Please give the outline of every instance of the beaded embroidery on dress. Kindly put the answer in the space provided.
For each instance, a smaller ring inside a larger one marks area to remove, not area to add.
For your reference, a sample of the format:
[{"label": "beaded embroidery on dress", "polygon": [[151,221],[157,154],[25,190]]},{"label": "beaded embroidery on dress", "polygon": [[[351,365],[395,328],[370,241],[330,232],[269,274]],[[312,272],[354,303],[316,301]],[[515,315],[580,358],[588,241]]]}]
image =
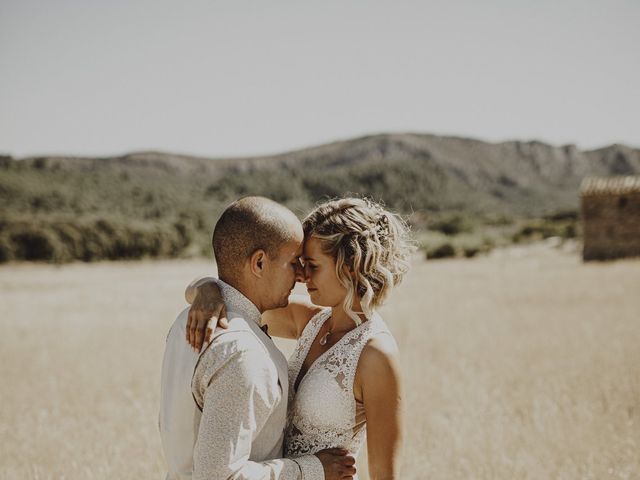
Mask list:
[{"label": "beaded embroidery on dress", "polygon": [[343,447],[356,457],[365,438],[366,430],[366,420],[363,404],[356,401],[353,392],[353,385],[359,357],[368,340],[375,335],[382,333],[391,335],[385,323],[377,313],[369,320],[364,322],[344,335],[336,344],[317,358],[300,381],[296,391],[294,386],[304,361],[318,332],[331,313],[331,308],[321,311],[309,321],[303,332],[289,361],[289,406],[287,427],[285,437],[285,454],[289,457],[315,453],[326,448]]}]

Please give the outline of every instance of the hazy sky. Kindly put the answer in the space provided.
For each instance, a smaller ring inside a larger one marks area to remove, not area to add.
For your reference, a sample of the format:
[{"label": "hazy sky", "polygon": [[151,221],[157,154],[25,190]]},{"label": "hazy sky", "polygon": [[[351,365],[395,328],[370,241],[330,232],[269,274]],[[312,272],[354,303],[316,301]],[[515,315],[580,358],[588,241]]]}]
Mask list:
[{"label": "hazy sky", "polygon": [[575,143],[585,149],[616,142],[640,147],[640,0],[584,0],[356,1],[216,1],[58,0],[54,1],[0,0],[0,151],[18,156],[46,153],[103,155],[150,149],[213,156],[272,153],[370,133],[406,131],[470,136],[491,141],[540,139],[554,144]]}]

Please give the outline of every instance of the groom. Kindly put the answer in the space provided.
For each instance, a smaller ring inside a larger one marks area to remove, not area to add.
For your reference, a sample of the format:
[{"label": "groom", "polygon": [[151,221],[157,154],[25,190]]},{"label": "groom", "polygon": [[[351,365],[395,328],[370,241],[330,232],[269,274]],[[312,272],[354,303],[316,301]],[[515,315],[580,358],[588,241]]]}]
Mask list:
[{"label": "groom", "polygon": [[231,204],[223,213],[214,229],[213,246],[222,293],[226,306],[229,328],[216,330],[210,343],[198,354],[185,342],[188,308],[179,315],[169,332],[162,367],[160,427],[163,448],[169,468],[167,480],[188,479],[216,480],[221,479],[328,480],[348,478],[355,474],[354,459],[342,451],[335,449],[295,458],[282,458],[288,394],[288,369],[286,360],[260,325],[262,311],[286,306],[291,292],[297,280],[301,280],[300,258],[304,234],[300,222],[292,212],[277,203],[262,197],[246,197]]}]

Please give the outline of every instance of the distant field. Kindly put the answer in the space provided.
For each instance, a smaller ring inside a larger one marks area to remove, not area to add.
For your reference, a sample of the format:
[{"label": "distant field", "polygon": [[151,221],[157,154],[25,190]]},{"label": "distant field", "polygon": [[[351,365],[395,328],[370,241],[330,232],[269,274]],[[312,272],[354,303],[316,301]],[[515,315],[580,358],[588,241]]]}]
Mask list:
[{"label": "distant field", "polygon": [[[583,265],[576,254],[536,245],[495,251],[489,256],[468,260],[416,261],[411,274],[382,311],[401,347],[406,396],[406,434],[402,479],[638,479],[640,470],[640,260]],[[209,261],[180,261],[51,265],[8,265],[0,268],[0,336],[2,397],[0,412],[0,479],[161,479],[165,473],[157,429],[159,373],[165,335],[175,316],[184,306],[183,286],[194,277],[211,272]]]}]

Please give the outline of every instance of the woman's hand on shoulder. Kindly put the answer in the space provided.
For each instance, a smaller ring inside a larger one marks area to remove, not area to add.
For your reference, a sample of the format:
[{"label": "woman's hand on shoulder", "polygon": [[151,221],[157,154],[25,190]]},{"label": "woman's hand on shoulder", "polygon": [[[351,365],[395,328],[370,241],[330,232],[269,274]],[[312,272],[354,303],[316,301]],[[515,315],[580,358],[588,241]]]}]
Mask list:
[{"label": "woman's hand on shoulder", "polygon": [[190,284],[185,291],[185,298],[191,305],[188,315],[186,330],[186,339],[193,348],[199,352],[204,344],[210,342],[216,326],[223,328],[228,328],[227,313],[220,288],[212,277],[206,277],[195,281]]}]

